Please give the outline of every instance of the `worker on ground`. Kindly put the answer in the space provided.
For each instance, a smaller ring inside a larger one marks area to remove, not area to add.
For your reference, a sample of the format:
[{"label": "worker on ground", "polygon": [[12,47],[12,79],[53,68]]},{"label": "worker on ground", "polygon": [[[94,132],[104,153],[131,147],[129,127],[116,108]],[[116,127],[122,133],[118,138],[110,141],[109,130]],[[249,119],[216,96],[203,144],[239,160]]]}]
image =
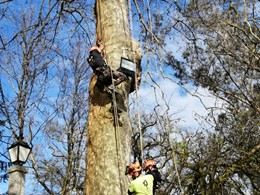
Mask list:
[{"label": "worker on ground", "polygon": [[155,194],[155,190],[159,188],[159,183],[163,182],[162,181],[160,172],[159,172],[155,161],[150,159],[151,160],[146,160],[144,164],[144,170],[147,176],[149,174],[153,176],[154,180],[153,181],[153,194]]},{"label": "worker on ground", "polygon": [[104,49],[104,45],[99,41],[97,41],[95,46],[91,47],[89,56],[88,61],[90,65],[93,70],[93,72],[97,75],[99,80],[105,84],[111,86],[108,86],[109,89],[113,88],[113,86],[109,84],[113,83],[112,82],[112,77],[117,80],[115,80],[114,85],[115,86],[119,85],[120,83],[126,80],[127,80],[127,76],[123,73],[119,71],[116,71],[112,70],[111,72],[111,69],[106,63],[102,56],[102,50]]},{"label": "worker on ground", "polygon": [[154,178],[151,174],[145,175],[143,175],[141,174],[142,168],[138,162],[135,162],[128,167],[129,171],[129,175],[131,176],[133,180],[130,184],[128,191],[128,195],[153,195],[153,184]]}]

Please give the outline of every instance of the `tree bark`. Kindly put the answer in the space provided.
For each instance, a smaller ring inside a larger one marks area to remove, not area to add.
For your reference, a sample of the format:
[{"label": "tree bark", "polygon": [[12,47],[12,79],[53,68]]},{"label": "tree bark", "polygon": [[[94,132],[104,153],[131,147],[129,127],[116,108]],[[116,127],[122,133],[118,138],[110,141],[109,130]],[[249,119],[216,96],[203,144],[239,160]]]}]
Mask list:
[{"label": "tree bark", "polygon": [[[113,95],[104,91],[97,83],[97,77],[93,74],[89,87],[89,112],[87,129],[88,133],[86,173],[84,193],[88,195],[113,195],[127,194],[129,182],[128,176],[125,176],[125,168],[130,162],[130,156],[131,126],[128,109],[128,98],[130,91],[130,80],[125,81],[117,87],[116,100],[116,106],[118,114],[113,113]],[[101,38],[105,46],[104,55],[106,62],[112,69],[116,70],[120,65],[121,56],[133,60],[132,50],[128,47],[132,44],[132,40],[129,35],[129,29],[127,7],[126,0],[96,0],[97,34],[97,38]]]}]

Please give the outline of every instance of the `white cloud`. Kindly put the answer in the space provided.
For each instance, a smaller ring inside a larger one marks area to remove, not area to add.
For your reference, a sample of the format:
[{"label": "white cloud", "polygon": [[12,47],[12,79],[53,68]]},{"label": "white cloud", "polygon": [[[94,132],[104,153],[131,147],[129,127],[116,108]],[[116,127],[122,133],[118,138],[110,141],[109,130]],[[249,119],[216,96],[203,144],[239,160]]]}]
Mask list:
[{"label": "white cloud", "polygon": [[[221,103],[217,101],[215,97],[211,96],[207,90],[202,88],[196,88],[196,97],[189,94],[185,92],[186,91],[172,81],[168,79],[163,79],[157,82],[158,86],[154,85],[151,87],[146,84],[142,84],[140,90],[138,91],[139,97],[139,106],[141,112],[149,112],[153,110],[157,104],[160,106],[156,109],[161,113],[166,111],[168,104],[170,111],[169,109],[169,114],[173,114],[174,119],[180,118],[181,120],[179,125],[189,128],[189,127],[194,128],[198,127],[198,124],[195,119],[195,114],[202,115],[207,115],[207,108],[212,107],[218,105],[220,107]],[[191,86],[188,86],[190,92],[193,93],[195,92],[195,88]]]}]

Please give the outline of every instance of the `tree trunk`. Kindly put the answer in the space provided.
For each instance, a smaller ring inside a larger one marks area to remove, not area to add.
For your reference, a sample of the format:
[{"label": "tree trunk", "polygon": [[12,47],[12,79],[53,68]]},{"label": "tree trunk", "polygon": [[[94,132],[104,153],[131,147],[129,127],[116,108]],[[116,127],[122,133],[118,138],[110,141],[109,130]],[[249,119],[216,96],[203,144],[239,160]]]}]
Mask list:
[{"label": "tree trunk", "polygon": [[[98,87],[97,82],[97,78],[93,74],[89,88],[90,93],[89,98],[88,135],[86,174],[84,190],[85,194],[90,195],[118,195],[127,193],[129,182],[128,176],[125,176],[125,168],[130,162],[130,154],[131,126],[128,110],[128,98],[130,91],[130,80],[124,82],[118,86],[118,93],[116,93],[116,106],[119,114],[114,114],[113,111],[114,108],[112,103],[113,99],[111,94],[102,90],[102,87]],[[105,46],[104,53],[104,57],[108,65],[115,70],[120,66],[121,57],[132,58],[131,50],[128,45],[132,45],[132,40],[129,36],[129,29],[127,7],[126,0],[96,0],[97,33],[97,37],[102,39]]]}]

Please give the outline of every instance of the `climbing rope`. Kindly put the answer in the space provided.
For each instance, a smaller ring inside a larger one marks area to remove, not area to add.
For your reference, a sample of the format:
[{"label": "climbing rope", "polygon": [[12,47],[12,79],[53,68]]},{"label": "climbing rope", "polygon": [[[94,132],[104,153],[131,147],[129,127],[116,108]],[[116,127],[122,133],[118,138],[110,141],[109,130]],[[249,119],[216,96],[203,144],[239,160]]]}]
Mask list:
[{"label": "climbing rope", "polygon": [[[117,105],[115,93],[115,88],[114,84],[112,68],[110,68],[110,72],[113,89],[112,94],[112,99],[114,115],[115,131],[116,150],[117,159],[117,163],[119,178],[120,188],[121,194],[124,194],[123,185],[122,187],[122,182],[120,181],[121,177],[120,162],[122,158],[121,157],[121,151],[120,140],[119,125],[118,118]],[[99,28],[100,34],[101,35],[97,35],[97,39],[103,37],[103,32],[101,24],[101,2],[102,1],[98,0],[95,2],[98,3],[99,6],[98,7],[99,12],[98,19],[99,19],[97,27]],[[99,36],[101,37],[98,37]]]},{"label": "climbing rope", "polygon": [[[141,123],[140,108],[138,91],[137,76],[137,70],[135,73],[135,87],[136,93],[135,91],[136,97],[137,109],[138,127],[139,131],[140,145],[141,160],[140,164],[142,164],[144,162],[143,148],[143,135],[141,127]],[[133,27],[132,14],[132,10],[131,1],[128,1],[129,14],[130,30],[130,37],[134,37],[133,32],[134,31]],[[131,49],[133,53],[134,64],[136,64],[135,53],[132,42],[131,43]]]},{"label": "climbing rope", "polygon": [[164,118],[165,121],[166,119],[166,127],[168,135],[168,136],[170,147],[172,151],[172,155],[174,166],[176,173],[178,181],[180,188],[182,194],[184,194],[183,187],[182,189],[181,181],[178,169],[178,161],[176,155],[175,148],[174,150],[173,142],[170,137],[171,132],[169,131],[172,129],[170,121],[168,114],[168,109],[164,114],[163,118]]},{"label": "climbing rope", "polygon": [[[113,77],[113,71],[110,67],[110,71],[112,83],[113,88],[112,93],[112,100],[114,116],[115,130],[116,149],[117,155],[117,159],[119,174],[119,178],[121,178],[120,161],[122,159],[121,152],[120,139],[119,122],[117,108],[117,104],[115,92],[115,89]],[[121,182],[120,183],[121,194],[123,191],[123,190]]]},{"label": "climbing rope", "polygon": [[[167,115],[163,116],[166,117],[166,124],[167,122],[166,129],[168,130],[167,134],[168,132],[170,146],[172,150],[172,154],[173,162],[175,169],[178,181],[178,183],[180,187],[181,193],[184,194],[184,191],[182,186],[181,183],[180,175],[178,169],[178,161],[174,148],[172,141],[170,139],[170,123],[168,115],[168,110],[166,111]],[[137,84],[137,74],[135,78],[136,97],[137,101],[138,117],[138,121],[140,136],[140,142],[141,158],[143,162],[143,136],[141,126],[140,113],[139,100]],[[150,7],[149,2],[148,0],[145,2],[147,2],[148,20],[148,26],[150,27],[150,31],[148,32],[152,32],[152,23]],[[131,1],[127,1],[129,2],[129,8],[130,22],[131,28],[130,26],[131,31],[131,35],[133,38],[133,31],[132,14]],[[137,7],[137,11],[139,12],[139,16],[140,16],[140,12],[136,0],[134,0],[134,2]],[[151,33],[153,35],[152,38],[152,42],[157,41],[158,43],[158,41],[155,36]],[[150,47],[146,47],[146,53],[148,53],[148,48]],[[146,59],[148,62],[148,57]],[[144,1],[143,4],[145,5]],[[148,69],[149,71],[149,66]]]}]

